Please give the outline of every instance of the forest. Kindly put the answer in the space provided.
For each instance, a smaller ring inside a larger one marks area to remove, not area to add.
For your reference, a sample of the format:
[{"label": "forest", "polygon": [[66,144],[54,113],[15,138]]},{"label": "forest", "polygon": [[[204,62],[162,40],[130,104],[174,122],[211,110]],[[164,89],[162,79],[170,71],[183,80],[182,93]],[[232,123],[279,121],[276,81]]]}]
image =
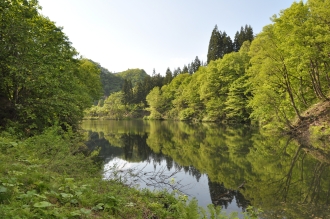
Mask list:
[{"label": "forest", "polygon": [[[303,121],[314,121],[320,114],[328,119],[314,124],[320,126],[310,129],[315,133],[330,134],[328,122],[330,78],[330,0],[312,0],[296,2],[272,17],[271,23],[255,36],[251,26],[245,24],[235,35],[234,40],[215,26],[211,34],[206,63],[196,56],[191,63],[184,64],[182,68],[166,69],[164,76],[155,71],[150,76],[142,69],[131,69],[113,74],[97,63],[85,57],[81,57],[61,28],[40,13],[41,7],[36,0],[1,0],[0,5],[0,210],[4,218],[134,218],[200,218],[196,200],[189,201],[181,194],[142,192],[126,187],[119,181],[106,181],[100,175],[101,164],[97,157],[97,151],[91,152],[86,149],[83,137],[79,131],[79,125],[83,118],[102,119],[125,119],[134,118],[179,120],[197,122],[240,123],[256,124],[260,128],[295,130]],[[219,215],[219,209],[210,208],[214,215]],[[156,150],[158,145],[147,142]],[[248,158],[254,162],[253,152]],[[177,154],[168,148],[168,153]],[[317,106],[322,107],[317,110],[312,109]]]},{"label": "forest", "polygon": [[[217,26],[213,29],[209,43],[207,62],[203,63],[197,57],[192,63],[184,66],[184,72],[179,67],[172,72],[168,67],[164,77],[155,73],[150,77],[146,77],[134,86],[128,79],[120,91],[114,92],[101,103],[86,111],[86,115],[90,117],[124,118],[144,116],[145,119],[164,119],[217,122],[253,123],[263,127],[276,127],[293,129],[299,122],[311,117],[303,113],[318,102],[328,102],[330,80],[329,73],[329,39],[329,1],[311,0],[306,3],[296,2],[289,7],[271,18],[272,23],[264,27],[262,31],[254,36],[252,26],[245,25],[237,32],[233,41],[224,31],[219,31]],[[147,110],[149,114],[133,114],[140,110]]]},{"label": "forest", "polygon": [[[176,195],[165,191],[161,192],[141,191],[125,186],[122,182],[115,180],[104,180],[100,173],[102,168],[99,160],[97,151],[91,152],[84,143],[85,140],[78,125],[84,116],[84,111],[92,106],[94,101],[99,100],[102,94],[101,68],[92,61],[79,55],[61,28],[56,26],[54,22],[40,13],[41,7],[36,0],[1,0],[0,5],[0,212],[1,218],[130,218],[138,217],[157,218],[199,218],[197,200],[189,202],[180,194]],[[125,80],[132,72],[122,72],[118,81]],[[171,206],[170,210],[163,207],[165,204]],[[138,70],[143,78],[145,72]],[[134,82],[131,77],[129,84]]]}]

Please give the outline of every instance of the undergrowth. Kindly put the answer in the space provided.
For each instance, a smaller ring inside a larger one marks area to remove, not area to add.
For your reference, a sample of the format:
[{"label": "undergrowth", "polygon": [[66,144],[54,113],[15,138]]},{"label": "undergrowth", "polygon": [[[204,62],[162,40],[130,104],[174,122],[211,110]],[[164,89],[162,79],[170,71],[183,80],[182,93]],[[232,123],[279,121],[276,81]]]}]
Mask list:
[{"label": "undergrowth", "polygon": [[[186,197],[176,192],[139,190],[127,186],[115,180],[103,180],[101,172],[101,164],[96,161],[97,154],[88,152],[78,135],[69,130],[64,133],[61,128],[54,127],[47,130],[40,135],[21,140],[6,132],[0,133],[0,217],[5,219],[10,218],[16,219],[27,218],[153,218],[193,219],[198,218],[237,218],[236,215],[227,216],[218,208],[211,206],[207,209],[199,208],[196,199],[188,201]],[[245,217],[254,218],[258,217],[252,213]]]}]

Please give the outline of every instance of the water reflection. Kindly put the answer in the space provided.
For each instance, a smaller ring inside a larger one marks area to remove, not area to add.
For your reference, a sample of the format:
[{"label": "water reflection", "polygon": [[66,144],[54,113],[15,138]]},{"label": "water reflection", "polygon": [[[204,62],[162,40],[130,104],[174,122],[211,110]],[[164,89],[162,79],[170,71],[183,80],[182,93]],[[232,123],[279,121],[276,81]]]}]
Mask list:
[{"label": "water reflection", "polygon": [[[329,155],[322,151],[313,149],[312,145],[307,145],[302,141],[257,132],[249,127],[228,127],[211,124],[190,124],[179,122],[156,121],[85,121],[82,126],[88,138],[87,145],[92,150],[100,146],[100,153],[106,163],[110,164],[117,159],[129,162],[131,166],[145,166],[145,171],[156,171],[164,167],[169,174],[174,171],[181,171],[176,177],[192,187],[185,191],[198,199],[200,205],[205,206],[210,203],[221,206],[229,211],[244,211],[248,205],[259,207],[264,211],[263,218],[305,218],[316,217],[327,218],[330,213],[330,182]],[[148,185],[141,183],[142,188]]]}]

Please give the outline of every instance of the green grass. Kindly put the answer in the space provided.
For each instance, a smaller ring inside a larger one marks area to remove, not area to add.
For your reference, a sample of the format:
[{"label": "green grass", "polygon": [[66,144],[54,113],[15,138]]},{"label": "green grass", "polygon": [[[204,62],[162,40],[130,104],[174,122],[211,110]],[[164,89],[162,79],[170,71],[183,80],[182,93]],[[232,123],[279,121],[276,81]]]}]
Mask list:
[{"label": "green grass", "polygon": [[0,206],[1,218],[75,218],[177,218],[228,218],[218,210],[210,206],[210,211],[206,211],[198,207],[196,200],[189,201],[178,193],[169,193],[165,191],[152,192],[148,190],[139,190],[127,186],[116,180],[103,180],[101,172],[101,163],[97,162],[97,153],[88,153],[78,134],[70,132],[63,132],[57,127],[46,130],[42,135],[20,140],[9,134],[4,132],[0,134]]}]

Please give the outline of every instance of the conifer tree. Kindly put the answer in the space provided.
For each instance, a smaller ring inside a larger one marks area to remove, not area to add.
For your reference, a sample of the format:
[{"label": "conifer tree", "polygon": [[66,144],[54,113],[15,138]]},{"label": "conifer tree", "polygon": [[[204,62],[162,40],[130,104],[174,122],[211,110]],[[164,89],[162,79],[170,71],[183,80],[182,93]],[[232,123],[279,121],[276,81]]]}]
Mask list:
[{"label": "conifer tree", "polygon": [[170,69],[171,68],[167,68],[164,81],[164,84],[168,84],[172,81],[173,77],[172,73]]},{"label": "conifer tree", "polygon": [[197,55],[196,57],[193,63],[194,63],[193,68],[194,73],[198,70],[201,65],[201,61],[199,59]]},{"label": "conifer tree", "polygon": [[211,60],[215,60],[219,58],[219,50],[220,38],[220,34],[217,26],[216,24],[214,29],[213,29],[209,43],[207,58],[207,62],[208,64]]},{"label": "conifer tree", "polygon": [[145,100],[146,95],[144,95],[144,88],[142,83],[140,82],[138,82],[136,86],[134,88],[134,93],[133,91],[134,97],[133,96],[134,103],[138,104],[142,102],[143,102],[144,98]]},{"label": "conifer tree", "polygon": [[189,74],[193,74],[194,72],[194,67],[193,69],[194,62],[190,63],[189,62],[187,69],[188,67],[188,72]]},{"label": "conifer tree", "polygon": [[224,55],[229,53],[233,51],[233,44],[231,39],[230,36],[227,35],[225,31],[223,32],[220,31],[219,33],[220,38],[219,43],[219,55],[218,53],[219,58],[223,58]]},{"label": "conifer tree", "polygon": [[182,73],[188,73],[188,68],[185,64],[182,70]]},{"label": "conifer tree", "polygon": [[212,32],[209,44],[208,52],[207,57],[207,62],[208,64],[211,60],[215,60],[223,57],[224,55],[229,53],[233,51],[233,43],[230,37],[230,36],[227,35],[225,31],[223,32],[219,31],[216,25]]},{"label": "conifer tree", "polygon": [[122,89],[122,91],[124,95],[124,100],[123,100],[125,105],[126,105],[132,102],[133,100],[133,91],[132,84],[131,80],[129,80],[125,79],[124,82]]},{"label": "conifer tree", "polygon": [[245,25],[244,29],[243,26],[241,27],[240,32],[237,31],[235,35],[233,48],[235,52],[238,52],[243,43],[248,40],[248,41],[252,42],[254,38],[253,31],[252,27],[249,25]]},{"label": "conifer tree", "polygon": [[181,68],[179,67],[176,69],[174,69],[173,74],[173,78],[182,73],[181,70]]}]

